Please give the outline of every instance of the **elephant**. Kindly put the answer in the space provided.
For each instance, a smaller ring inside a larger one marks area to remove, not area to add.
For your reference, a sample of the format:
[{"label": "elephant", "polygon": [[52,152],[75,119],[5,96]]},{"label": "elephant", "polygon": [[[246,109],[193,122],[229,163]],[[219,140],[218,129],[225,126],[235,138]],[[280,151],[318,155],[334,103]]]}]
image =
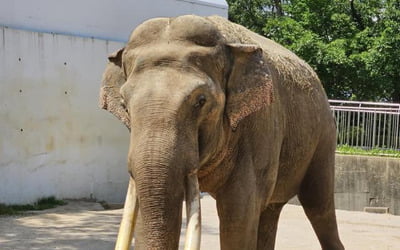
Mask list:
[{"label": "elephant", "polygon": [[185,198],[188,218],[185,249],[200,249],[201,217],[199,192],[207,192],[216,200],[220,229],[220,249],[274,249],[279,216],[283,206],[296,194],[313,228],[323,249],[344,249],[339,236],[334,205],[334,166],[336,142],[336,127],[326,94],[317,75],[307,63],[282,46],[222,17],[216,16],[202,17],[194,15],[186,15],[170,18],[156,18],[145,21],[132,32],[125,47],[110,55],[103,77],[100,93],[100,106],[115,115],[130,129],[130,144],[127,158],[130,181],[118,238],[115,249],[129,249],[135,229],[135,249],[178,249],[183,205]]}]

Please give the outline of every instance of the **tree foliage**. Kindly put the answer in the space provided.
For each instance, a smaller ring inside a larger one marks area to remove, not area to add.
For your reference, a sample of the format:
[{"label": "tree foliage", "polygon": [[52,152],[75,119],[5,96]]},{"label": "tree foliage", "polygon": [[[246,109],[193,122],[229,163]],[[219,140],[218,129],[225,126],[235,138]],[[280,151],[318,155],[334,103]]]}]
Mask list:
[{"label": "tree foliage", "polygon": [[278,42],[293,51],[309,63],[317,72],[330,98],[341,99],[400,102],[400,0],[256,0],[228,0],[230,20],[239,23],[260,34]]}]

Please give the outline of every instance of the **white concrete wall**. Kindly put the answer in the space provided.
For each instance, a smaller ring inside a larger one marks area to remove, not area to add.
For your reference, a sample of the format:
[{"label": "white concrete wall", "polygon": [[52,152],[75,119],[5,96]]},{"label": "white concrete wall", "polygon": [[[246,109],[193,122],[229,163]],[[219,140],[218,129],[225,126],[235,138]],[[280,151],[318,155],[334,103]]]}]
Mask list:
[{"label": "white concrete wall", "polygon": [[227,5],[225,0],[83,0],[0,0],[0,24],[14,28],[34,30],[44,32],[49,32],[99,38],[117,41],[126,41],[132,28],[136,26],[145,20],[153,17],[168,16],[176,16],[184,14],[210,15],[214,14],[227,17]]},{"label": "white concrete wall", "polygon": [[120,43],[60,35],[55,35],[3,28],[0,31],[0,191],[0,203],[15,203],[30,202],[42,197],[52,195],[62,198],[87,198],[92,197],[102,200],[119,201],[123,199],[127,181],[126,160],[128,145],[128,131],[109,113],[98,108],[98,95],[102,72],[106,62],[106,55],[124,45]]},{"label": "white concrete wall", "polygon": [[136,25],[149,18],[156,16],[173,16],[192,13],[202,15],[219,14],[223,16],[227,15],[225,0],[141,0],[63,0],[0,0],[0,203],[23,203],[32,202],[42,197],[54,195],[60,198],[94,198],[111,202],[123,202],[128,181],[126,162],[129,135],[126,128],[109,113],[98,108],[98,95],[102,73],[106,63],[107,54],[123,46],[119,41],[124,41]]}]

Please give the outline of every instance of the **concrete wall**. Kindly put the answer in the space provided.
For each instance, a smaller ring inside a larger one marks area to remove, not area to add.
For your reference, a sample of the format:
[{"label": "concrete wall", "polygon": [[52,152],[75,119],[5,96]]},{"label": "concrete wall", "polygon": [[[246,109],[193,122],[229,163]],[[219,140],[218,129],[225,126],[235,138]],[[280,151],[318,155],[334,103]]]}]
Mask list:
[{"label": "concrete wall", "polygon": [[123,46],[120,41],[125,41],[134,27],[146,19],[157,16],[173,16],[184,14],[210,15],[215,14],[227,16],[227,6],[224,0],[87,0],[83,1],[73,0],[65,1],[43,0],[0,0],[0,203],[23,203],[32,202],[41,197],[54,195],[60,198],[94,198],[111,202],[123,202],[128,181],[126,162],[129,135],[126,128],[109,113],[98,108],[98,95],[102,73],[106,63],[107,54]]},{"label": "concrete wall", "polygon": [[186,14],[209,15],[218,15],[227,17],[227,12],[228,6],[225,0],[83,0],[65,0],[61,1],[47,0],[0,0],[0,24],[13,28],[22,29],[26,29],[43,32],[52,32],[62,34],[68,34],[78,36],[92,37],[116,41],[126,41],[132,29],[145,20],[153,17],[168,16],[176,16]]},{"label": "concrete wall", "polygon": [[[396,158],[347,155],[341,155],[337,154],[335,168],[335,205],[337,209],[356,211],[364,211],[364,208],[369,208],[370,212],[374,210],[380,212],[388,210],[390,214],[400,215],[400,159]],[[288,203],[300,205],[300,203],[296,196]]]},{"label": "concrete wall", "polygon": [[42,197],[52,195],[62,198],[94,198],[111,201],[119,201],[123,199],[128,178],[126,173],[126,157],[128,146],[128,131],[110,114],[98,108],[98,93],[102,72],[106,63],[106,55],[124,45],[120,43],[99,40],[18,30],[0,27],[0,170],[0,203],[17,203],[30,202]]},{"label": "concrete wall", "polygon": [[336,178],[335,197],[336,207],[341,209],[361,211],[366,207],[388,207],[390,213],[400,215],[400,159],[395,158],[356,156],[336,155]]}]

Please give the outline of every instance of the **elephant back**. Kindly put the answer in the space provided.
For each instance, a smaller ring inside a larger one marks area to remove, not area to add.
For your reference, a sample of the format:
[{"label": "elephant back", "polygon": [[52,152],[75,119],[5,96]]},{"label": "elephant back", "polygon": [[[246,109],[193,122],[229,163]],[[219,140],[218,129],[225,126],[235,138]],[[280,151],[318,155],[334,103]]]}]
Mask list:
[{"label": "elephant back", "polygon": [[221,33],[226,40],[227,43],[231,43],[254,44],[262,48],[265,60],[276,69],[279,75],[280,79],[283,79],[282,83],[291,88],[298,88],[304,90],[312,90],[315,88],[319,89],[322,87],[319,79],[317,75],[311,67],[307,63],[292,52],[279,44],[271,40],[253,32],[240,25],[231,22],[226,19],[219,16],[211,16],[206,18],[213,23]]}]

